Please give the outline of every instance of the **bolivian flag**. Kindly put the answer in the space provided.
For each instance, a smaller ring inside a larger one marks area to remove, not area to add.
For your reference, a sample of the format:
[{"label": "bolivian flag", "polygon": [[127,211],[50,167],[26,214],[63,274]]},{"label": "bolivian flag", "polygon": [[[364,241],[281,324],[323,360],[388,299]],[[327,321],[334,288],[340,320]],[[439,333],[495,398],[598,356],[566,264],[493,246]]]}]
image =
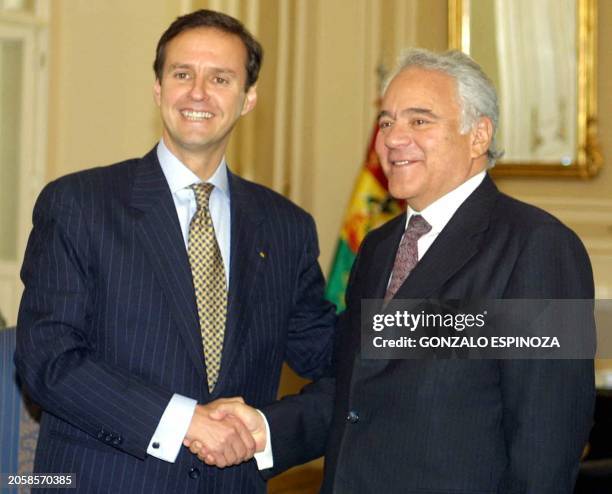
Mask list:
[{"label": "bolivian flag", "polygon": [[386,178],[375,152],[375,142],[378,126],[376,125],[369,144],[364,166],[356,182],[344,220],[326,289],[326,298],[337,306],[339,312],[345,309],[344,295],[351,267],[361,242],[367,233],[388,221],[403,211],[405,207],[405,202],[395,200],[389,195]]}]

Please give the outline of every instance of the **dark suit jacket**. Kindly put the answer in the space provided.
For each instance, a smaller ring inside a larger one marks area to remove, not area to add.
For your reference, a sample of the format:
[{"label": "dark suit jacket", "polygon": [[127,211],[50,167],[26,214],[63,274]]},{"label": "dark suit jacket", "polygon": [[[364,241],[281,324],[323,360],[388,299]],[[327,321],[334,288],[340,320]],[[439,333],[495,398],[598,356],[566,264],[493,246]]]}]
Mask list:
[{"label": "dark suit jacket", "polygon": [[274,192],[230,174],[231,212],[231,249],[228,315],[220,378],[211,396],[207,390],[203,351],[189,261],[169,188],[153,150],[145,157],[65,176],[45,187],[38,200],[22,271],[25,288],[18,319],[16,366],[30,394],[44,409],[35,466],[37,472],[75,472],[79,492],[94,493],[178,492],[253,493],[266,491],[254,461],[222,470],[202,464],[184,447],[173,465],[145,454],[148,444],[172,393],[179,393],[205,403],[218,397],[239,395],[258,407],[275,400],[282,364],[286,360],[301,375],[314,378],[330,363],[334,308],[323,301],[323,278],[317,262],[318,248],[314,223],[309,215]]},{"label": "dark suit jacket", "polygon": [[[347,307],[338,330],[336,376],[320,380],[297,395],[264,409],[270,424],[275,467],[268,475],[326,452],[323,492],[340,494],[381,493],[500,493],[559,494],[572,492],[580,455],[591,425],[594,400],[593,360],[367,360],[360,357],[360,300],[383,297],[406,219],[404,214],[367,235],[353,268],[347,294]],[[460,207],[397,293],[397,299],[433,298],[438,299],[593,298],[593,278],[587,254],[576,235],[547,213],[501,194],[488,177]]]}]

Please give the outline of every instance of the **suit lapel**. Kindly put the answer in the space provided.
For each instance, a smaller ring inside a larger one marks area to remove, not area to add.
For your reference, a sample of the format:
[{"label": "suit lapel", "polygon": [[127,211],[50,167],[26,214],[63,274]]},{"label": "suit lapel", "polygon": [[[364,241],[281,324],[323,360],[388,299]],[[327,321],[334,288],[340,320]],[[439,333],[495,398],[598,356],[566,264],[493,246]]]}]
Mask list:
[{"label": "suit lapel", "polygon": [[205,374],[202,342],[197,313],[191,270],[172,196],[158,161],[155,148],[137,163],[131,200],[131,205],[137,212],[137,234],[143,250],[152,264],[155,274],[164,293],[185,344],[186,350],[199,372]]},{"label": "suit lapel", "polygon": [[245,322],[252,307],[250,300],[257,276],[265,260],[259,253],[267,254],[267,245],[260,228],[261,223],[264,218],[262,207],[257,201],[247,182],[228,171],[231,201],[230,281],[229,286],[227,319],[223,353],[219,379],[214,391],[213,396],[221,389],[232,367],[233,362],[242,346],[241,343],[245,336]]},{"label": "suit lapel", "polygon": [[406,212],[393,219],[374,249],[373,259],[369,263],[369,273],[366,279],[377,280],[366,288],[366,298],[379,299],[383,299],[385,295],[388,283],[393,267],[397,250],[403,234],[405,230],[406,220]]},{"label": "suit lapel", "polygon": [[[397,249],[405,229],[406,221],[406,212],[389,221],[375,233],[380,237],[375,240],[376,244],[373,248],[372,253],[369,257],[364,257],[366,273],[357,291],[361,299],[379,299],[382,303],[394,263]],[[361,331],[353,331],[353,343],[356,349],[353,359],[353,372],[355,372],[355,365],[359,374],[374,372],[385,368],[389,361],[377,359],[361,359]],[[362,309],[358,307],[357,311],[360,315]],[[376,310],[385,310],[380,307]],[[355,303],[361,303],[358,299]]]}]

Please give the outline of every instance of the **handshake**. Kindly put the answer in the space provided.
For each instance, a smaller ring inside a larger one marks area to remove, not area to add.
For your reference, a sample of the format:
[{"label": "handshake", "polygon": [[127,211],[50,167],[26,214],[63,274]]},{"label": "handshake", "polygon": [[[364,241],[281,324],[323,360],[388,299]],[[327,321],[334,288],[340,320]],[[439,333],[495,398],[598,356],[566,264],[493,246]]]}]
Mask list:
[{"label": "handshake", "polygon": [[266,445],[266,427],[265,422],[260,412],[244,403],[241,397],[219,399],[205,405],[196,405],[193,417],[184,439],[183,444],[202,461],[209,465],[222,468],[238,464],[251,459],[255,453],[263,451]]}]

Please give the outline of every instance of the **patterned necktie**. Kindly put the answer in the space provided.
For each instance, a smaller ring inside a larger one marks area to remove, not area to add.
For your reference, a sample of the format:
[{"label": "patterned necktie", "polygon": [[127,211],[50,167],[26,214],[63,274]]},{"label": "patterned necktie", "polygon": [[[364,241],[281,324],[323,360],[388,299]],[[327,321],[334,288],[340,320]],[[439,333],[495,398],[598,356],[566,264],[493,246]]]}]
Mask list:
[{"label": "patterned necktie", "polygon": [[384,298],[385,303],[395,296],[397,291],[417,264],[418,260],[418,239],[430,231],[432,227],[421,215],[412,215],[400,243],[397,251],[392,273],[391,279]]},{"label": "patterned necktie", "polygon": [[223,262],[217,241],[209,207],[209,199],[214,186],[208,183],[199,183],[191,186],[195,194],[197,209],[190,223],[188,243],[188,254],[194,285],[203,344],[209,391],[213,390],[218,378],[220,368],[224,337],[226,319],[227,301],[226,281]]}]

